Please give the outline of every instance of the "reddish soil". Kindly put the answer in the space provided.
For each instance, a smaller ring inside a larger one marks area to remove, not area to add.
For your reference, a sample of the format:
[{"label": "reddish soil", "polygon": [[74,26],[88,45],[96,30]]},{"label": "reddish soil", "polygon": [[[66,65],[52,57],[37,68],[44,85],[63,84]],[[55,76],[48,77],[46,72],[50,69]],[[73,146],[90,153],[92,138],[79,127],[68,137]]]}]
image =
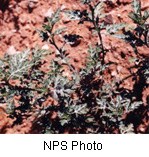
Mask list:
[{"label": "reddish soil", "polygon": [[[56,1],[48,0],[8,0],[5,6],[1,6],[1,2],[4,0],[0,0],[0,57],[2,57],[6,52],[11,54],[16,53],[19,51],[22,51],[27,48],[34,48],[35,46],[42,47],[48,49],[53,49],[51,46],[41,40],[36,30],[41,28],[43,23],[46,16],[50,16],[56,9],[61,7],[63,11],[64,10],[77,10],[75,9],[83,10],[85,6],[80,3],[80,0],[54,0]],[[109,50],[106,56],[106,62],[113,62],[118,63],[110,67],[110,74],[118,80],[121,80],[130,75],[130,70],[128,70],[133,64],[129,60],[136,55],[133,50],[129,43],[127,43],[122,40],[106,35],[104,30],[102,36],[103,38],[104,46]],[[86,22],[82,25],[78,25],[78,21],[72,21],[67,18],[63,13],[58,26],[56,27],[67,27],[66,34],[77,34],[81,36],[80,43],[73,47],[71,45],[67,45],[66,48],[70,55],[73,63],[77,68],[81,68],[85,64],[88,46],[96,40],[96,34],[94,38],[89,30],[90,23]],[[122,22],[129,23],[129,26],[134,26],[134,25],[128,16],[128,14],[132,9],[131,4],[131,0],[112,0],[105,5],[105,11],[111,15],[110,19],[114,23],[118,23]],[[11,126],[12,120],[8,118],[1,104],[0,111],[0,129],[8,128],[6,133],[29,133],[32,125],[32,122],[36,116],[32,115],[27,119],[25,119],[23,124],[13,127]],[[123,82],[122,86],[128,89],[132,90],[136,82],[130,77]],[[149,57],[149,48],[146,46],[139,46],[138,49],[139,54],[146,57]],[[145,106],[149,105],[147,101],[147,97],[149,96],[149,88],[143,88],[142,95],[142,99]],[[142,124],[138,128],[138,132],[144,132],[144,128],[147,128],[149,123],[147,119],[143,119]],[[149,9],[149,1],[145,0],[141,0],[142,6],[142,11]],[[58,37],[57,42],[62,45],[62,40]],[[107,77],[107,81],[112,78]],[[135,68],[133,72],[135,73]]]}]

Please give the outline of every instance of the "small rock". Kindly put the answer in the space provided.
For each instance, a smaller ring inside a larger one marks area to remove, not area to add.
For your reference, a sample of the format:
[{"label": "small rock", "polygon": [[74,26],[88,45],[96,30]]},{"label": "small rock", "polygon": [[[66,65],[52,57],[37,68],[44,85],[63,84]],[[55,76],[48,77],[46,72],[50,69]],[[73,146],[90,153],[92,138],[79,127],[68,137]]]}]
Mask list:
[{"label": "small rock", "polygon": [[49,9],[48,10],[44,15],[44,17],[51,17],[54,12],[51,8]]},{"label": "small rock", "polygon": [[113,76],[117,76],[117,72],[116,71],[112,71],[111,75]]},{"label": "small rock", "polygon": [[123,66],[118,65],[117,67],[117,71],[120,72],[121,72],[123,68],[121,67]]},{"label": "small rock", "polygon": [[41,49],[45,50],[49,50],[49,46],[46,44],[44,45],[43,45]]},{"label": "small rock", "polygon": [[33,9],[37,6],[38,0],[29,0],[28,7],[31,9]]},{"label": "small rock", "polygon": [[24,25],[30,21],[30,20],[26,14],[24,13],[25,14],[21,14],[19,18],[19,22],[23,25]]},{"label": "small rock", "polygon": [[6,53],[9,55],[13,55],[21,53],[19,52],[21,51],[15,51],[17,50],[13,47],[15,46],[11,46],[7,49]]}]

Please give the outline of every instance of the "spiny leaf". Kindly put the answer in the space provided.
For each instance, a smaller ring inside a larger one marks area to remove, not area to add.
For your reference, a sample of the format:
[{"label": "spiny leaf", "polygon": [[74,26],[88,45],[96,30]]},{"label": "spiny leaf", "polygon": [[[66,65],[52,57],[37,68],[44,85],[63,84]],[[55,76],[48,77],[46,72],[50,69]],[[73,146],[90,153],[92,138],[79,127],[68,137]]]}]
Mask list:
[{"label": "spiny leaf", "polygon": [[98,3],[98,5],[96,7],[94,11],[95,17],[99,16],[98,17],[98,18],[102,18],[106,16],[106,14],[104,14],[104,6],[103,8],[104,4],[105,3],[102,2]]},{"label": "spiny leaf", "polygon": [[65,28],[58,28],[60,29],[56,29],[56,31],[52,34],[57,35],[58,35],[62,33],[67,29]]},{"label": "spiny leaf", "polygon": [[143,21],[144,19],[146,21],[149,17],[149,11],[145,10],[147,11],[144,11]]},{"label": "spiny leaf", "polygon": [[141,4],[140,0],[133,0],[132,2],[132,6],[134,10],[134,14],[135,13],[139,15],[141,15]]},{"label": "spiny leaf", "polygon": [[108,25],[107,24],[106,29],[109,34],[114,34],[126,26],[126,24],[121,23],[119,24]]},{"label": "spiny leaf", "polygon": [[89,4],[92,0],[82,0],[80,1],[84,4]]},{"label": "spiny leaf", "polygon": [[51,18],[48,18],[48,22],[51,23],[52,26],[59,21],[60,17],[59,19],[61,9],[60,8],[58,9],[52,14]]}]

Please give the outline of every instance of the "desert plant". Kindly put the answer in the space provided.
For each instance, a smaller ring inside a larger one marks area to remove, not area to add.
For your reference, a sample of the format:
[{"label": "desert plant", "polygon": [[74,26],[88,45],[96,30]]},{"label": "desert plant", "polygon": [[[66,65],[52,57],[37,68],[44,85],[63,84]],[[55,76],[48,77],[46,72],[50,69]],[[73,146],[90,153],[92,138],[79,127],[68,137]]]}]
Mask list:
[{"label": "desert plant", "polygon": [[[59,52],[56,52],[56,61],[62,61],[56,63],[62,67],[64,62],[72,73],[72,80],[71,81],[66,78],[63,78],[62,74],[55,78],[53,84],[57,84],[54,87],[54,97],[58,102],[60,109],[58,112],[59,127],[63,128],[71,127],[72,130],[81,129],[83,133],[89,129],[92,132],[100,132],[100,125],[107,126],[111,127],[111,124],[118,126],[122,123],[121,117],[124,112],[128,113],[138,107],[143,102],[137,102],[134,100],[128,99],[127,96],[122,97],[120,92],[116,91],[116,87],[107,86],[102,76],[104,71],[109,65],[104,63],[105,51],[106,53],[102,39],[102,30],[106,29],[109,34],[114,34],[120,29],[124,28],[125,24],[121,24],[105,25],[104,23],[100,24],[98,21],[106,15],[102,15],[102,10],[103,3],[99,2],[93,6],[90,1],[84,2],[84,3],[89,6],[89,13],[85,9],[82,13],[78,10],[74,11],[66,11],[66,14],[73,16],[72,20],[76,19],[78,20],[80,16],[80,21],[81,24],[86,20],[93,24],[92,30],[96,31],[98,35],[100,43],[90,47],[88,52],[89,52],[88,58],[85,66],[80,72],[76,72],[69,60],[67,56],[67,51],[59,48],[54,39],[55,34],[50,30],[44,28],[50,28],[50,23],[51,19],[48,17],[48,23],[43,27],[44,29],[40,31],[41,37],[45,40],[43,33],[50,35],[46,35],[46,40],[51,44],[55,46],[55,49]],[[99,121],[95,119],[97,113],[101,113],[101,115],[98,115],[101,121],[101,125],[97,122]],[[72,95],[76,95],[76,99],[72,98]],[[52,129],[53,125],[50,125],[50,129]],[[78,18],[75,18],[75,16],[79,16]],[[77,34],[76,37],[80,37]],[[101,76],[99,79],[99,74]],[[88,126],[89,128],[85,127]]]},{"label": "desert plant", "polygon": [[[85,66],[79,71],[71,64],[68,51],[64,49],[67,42],[74,44],[81,37],[77,34],[65,34],[65,28],[55,29],[55,24],[59,23],[61,11],[59,8],[51,17],[47,17],[47,22],[44,23],[42,29],[37,30],[42,40],[53,46],[55,49],[55,58],[49,63],[49,71],[45,72],[41,65],[45,64],[44,56],[51,55],[50,51],[40,50],[42,49],[27,50],[21,53],[13,55],[5,55],[4,59],[0,59],[0,101],[7,104],[7,111],[12,118],[15,118],[14,125],[22,123],[23,116],[29,112],[37,111],[36,118],[33,122],[33,126],[43,126],[39,133],[63,133],[68,130],[72,133],[113,133],[115,129],[120,133],[134,132],[132,124],[127,127],[123,116],[133,111],[143,103],[137,100],[135,96],[132,97],[132,92],[124,89],[120,89],[116,81],[111,81],[111,85],[104,80],[104,75],[110,64],[105,64],[105,56],[107,51],[104,46],[102,38],[102,30],[106,30],[109,34],[114,35],[120,29],[124,28],[126,24],[114,24],[108,25],[103,22],[101,22],[105,15],[103,12],[103,2],[99,2],[95,3],[89,0],[82,1],[89,9],[82,11],[67,11],[67,14],[75,16],[79,18],[72,18],[79,20],[79,24],[83,24],[86,20],[92,23],[91,31],[97,32],[99,42],[89,46],[87,60]],[[62,34],[64,43],[61,47],[57,44],[56,37],[58,34]],[[64,65],[71,75],[70,78],[66,77],[63,73],[65,72]],[[49,97],[53,100],[46,107],[44,104]],[[56,116],[54,120],[49,118],[55,112]]]},{"label": "desert plant", "polygon": [[[140,46],[144,44],[148,46],[149,48],[149,23],[148,25],[147,21],[149,17],[149,12],[148,10],[144,11],[144,14],[141,10],[141,1],[139,0],[133,0],[132,2],[132,6],[133,10],[129,15],[129,16],[136,25],[136,26],[132,31],[128,31],[124,32],[127,36],[125,39],[134,47],[136,54],[137,52],[137,46]],[[134,32],[136,33],[133,33]]]}]

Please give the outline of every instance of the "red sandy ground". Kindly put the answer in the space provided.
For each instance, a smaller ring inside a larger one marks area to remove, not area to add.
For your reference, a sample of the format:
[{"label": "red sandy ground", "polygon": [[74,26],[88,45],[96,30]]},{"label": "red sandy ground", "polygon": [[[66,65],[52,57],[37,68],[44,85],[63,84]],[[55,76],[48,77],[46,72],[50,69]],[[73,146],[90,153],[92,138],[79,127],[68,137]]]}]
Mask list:
[{"label": "red sandy ground", "polygon": [[[75,9],[83,10],[85,6],[80,3],[80,0],[9,0],[9,4],[6,10],[0,11],[0,58],[6,53],[16,53],[16,51],[21,51],[27,48],[32,48],[36,46],[42,47],[43,46],[50,49],[51,47],[45,43],[42,42],[36,30],[41,28],[44,21],[44,18],[54,12],[56,9],[60,7],[64,10],[77,10]],[[112,76],[119,80],[123,79],[130,74],[128,68],[133,64],[129,62],[129,58],[136,56],[131,46],[123,41],[106,35],[105,35],[103,31],[103,37],[104,45],[109,51],[106,56],[106,62],[112,61],[118,64],[111,66],[110,72]],[[96,36],[94,39],[91,33],[88,28],[90,24],[86,22],[82,25],[78,25],[76,21],[69,21],[63,13],[61,20],[57,27],[67,27],[66,33],[71,34],[69,33],[77,34],[83,37],[81,40],[80,44],[75,47],[71,47],[70,45],[67,45],[67,50],[72,58],[72,62],[77,68],[81,68],[85,63],[88,46],[89,44],[94,43]],[[131,4],[131,0],[111,0],[111,5],[105,5],[105,11],[111,14],[113,23],[126,22],[133,26],[132,21],[128,18],[128,14],[132,9]],[[31,126],[32,118],[25,120],[23,124],[19,126],[10,127],[12,122],[8,119],[6,114],[4,110],[0,108],[0,128],[6,125],[8,125],[7,133],[28,133]],[[123,86],[128,89],[132,89],[134,84],[131,77],[124,82]],[[149,48],[145,46],[138,48],[139,53],[149,57]],[[147,95],[149,95],[149,88],[145,88],[143,92],[143,97],[144,105],[148,105],[146,101]],[[141,0],[142,6],[142,11],[148,9],[149,9],[149,1],[145,0]],[[148,121],[146,121],[139,126],[138,130],[143,133],[143,129],[148,125]],[[59,39],[56,40],[60,44],[63,42]],[[29,6],[30,8],[33,11],[29,11]],[[121,57],[123,53],[125,57]],[[0,6],[2,1],[0,0]],[[109,79],[107,76],[107,80]]]}]

